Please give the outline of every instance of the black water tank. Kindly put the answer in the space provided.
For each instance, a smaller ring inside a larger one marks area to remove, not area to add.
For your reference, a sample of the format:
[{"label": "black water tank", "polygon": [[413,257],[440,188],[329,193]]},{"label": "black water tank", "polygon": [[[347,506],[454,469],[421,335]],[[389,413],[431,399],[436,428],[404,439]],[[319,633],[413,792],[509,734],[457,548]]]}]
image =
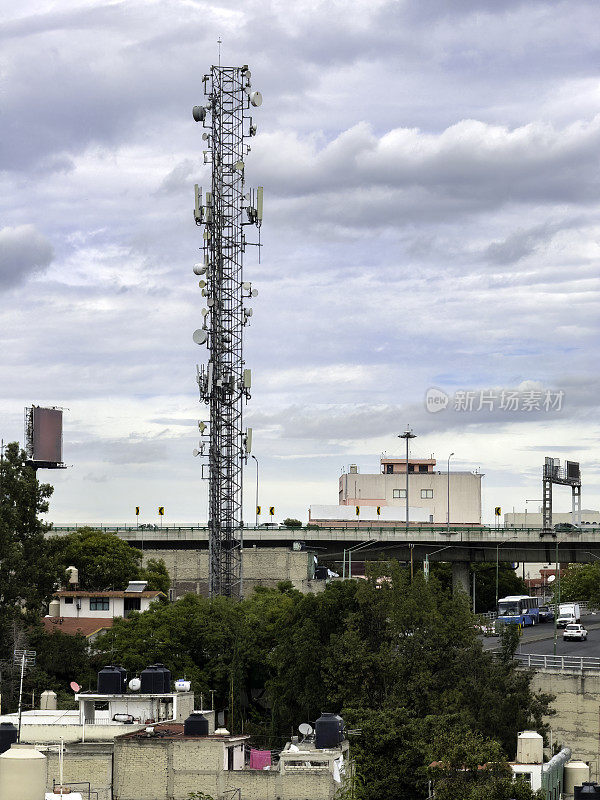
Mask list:
[{"label": "black water tank", "polygon": [[209,736],[209,724],[208,719],[200,712],[194,710],[184,722],[184,735],[189,736]]},{"label": "black water tank", "polygon": [[17,728],[10,722],[0,723],[0,754],[9,750],[12,744],[17,742],[18,734]]},{"label": "black water tank", "polygon": [[156,663],[158,664],[153,665],[161,675],[161,680],[159,681],[159,685],[162,685],[162,689],[159,690],[164,693],[169,693],[171,689],[171,674],[170,670],[160,663]]},{"label": "black water tank", "polygon": [[585,800],[600,800],[600,786],[595,782],[584,782],[582,785],[574,788],[574,796],[575,800],[578,798],[585,798]]},{"label": "black water tank", "polygon": [[98,672],[97,683],[97,692],[105,694],[123,694],[123,688],[122,667],[113,665],[108,665]]},{"label": "black water tank", "polygon": [[140,675],[141,686],[140,689],[140,693],[145,694],[157,694],[163,692],[163,674],[157,669],[156,665],[151,665],[143,670]]},{"label": "black water tank", "polygon": [[344,728],[344,724],[342,718],[335,714],[327,712],[322,712],[321,717],[315,722],[315,745],[317,749],[334,748],[338,746],[343,740],[344,736],[343,732]]},{"label": "black water tank", "polygon": [[121,675],[121,690],[124,694],[127,690],[127,670],[121,666],[117,666],[117,669],[120,671]]}]

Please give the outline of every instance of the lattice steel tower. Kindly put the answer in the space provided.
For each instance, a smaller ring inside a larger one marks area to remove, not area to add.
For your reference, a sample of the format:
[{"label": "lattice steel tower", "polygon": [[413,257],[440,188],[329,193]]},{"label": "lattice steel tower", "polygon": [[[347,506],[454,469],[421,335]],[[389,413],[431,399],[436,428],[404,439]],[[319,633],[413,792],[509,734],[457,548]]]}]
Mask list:
[{"label": "lattice steel tower", "polygon": [[[262,221],[262,188],[246,191],[244,177],[244,160],[251,147],[244,141],[257,133],[251,115],[252,108],[262,105],[260,92],[251,91],[249,67],[211,66],[211,72],[203,77],[206,105],[193,107],[193,118],[203,124],[204,162],[211,164],[211,189],[204,194],[196,184],[194,215],[196,225],[204,227],[203,263],[194,266],[194,273],[203,277],[199,283],[206,306],[202,310],[203,326],[194,332],[194,342],[208,347],[208,364],[196,368],[201,400],[209,406],[209,420],[199,422],[200,444],[193,454],[208,458],[202,469],[209,482],[209,596],[242,597],[243,510],[242,505],[243,466],[251,449],[251,429],[243,429],[243,405],[250,398],[251,377],[243,359],[243,330],[252,315],[252,309],[245,306],[247,300],[258,293],[242,276],[243,257],[247,244],[260,244],[260,228]],[[245,230],[249,224],[259,229],[259,242],[246,243]]]}]

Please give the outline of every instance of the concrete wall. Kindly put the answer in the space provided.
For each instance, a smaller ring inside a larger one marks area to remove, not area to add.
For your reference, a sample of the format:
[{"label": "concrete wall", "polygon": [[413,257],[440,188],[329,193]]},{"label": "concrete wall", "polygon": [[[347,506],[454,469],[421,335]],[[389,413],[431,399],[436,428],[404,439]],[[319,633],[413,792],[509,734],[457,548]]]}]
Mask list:
[{"label": "concrete wall", "polygon": [[[370,505],[397,506],[405,505],[407,499],[394,497],[394,490],[404,490],[406,486],[406,474],[368,474],[350,473],[341,475],[339,482],[339,505],[360,505],[364,503]],[[444,471],[434,473],[409,473],[409,506],[426,509],[428,515],[433,515],[433,523],[447,523],[448,486],[447,475]],[[450,472],[450,522],[456,524],[481,524],[481,480],[484,475],[468,472]],[[433,490],[433,498],[421,498],[421,490]]]},{"label": "concrete wall", "polygon": [[288,773],[275,770],[223,770],[224,748],[232,743],[219,740],[183,740],[125,739],[115,741],[114,774],[114,800],[187,800],[189,793],[202,791],[216,798],[221,797],[226,790],[241,789],[243,800],[266,800],[273,797],[282,800],[332,800],[338,787],[328,768],[295,768]]},{"label": "concrete wall", "polygon": [[[63,783],[89,783],[91,790],[98,792],[98,800],[112,800],[112,758],[113,746],[111,741],[110,745],[102,744],[82,744],[68,745],[65,749],[63,769]],[[47,759],[46,765],[47,771],[47,791],[52,790],[53,780],[59,783],[58,747],[41,749]],[[87,786],[72,786],[73,791],[79,791],[87,798]]]},{"label": "concrete wall", "polygon": [[[244,549],[243,562],[244,594],[249,595],[255,586],[276,587],[278,582],[288,580],[299,590],[305,593],[321,592],[326,582],[312,579],[314,560],[314,554],[305,550],[295,551],[290,548],[260,548],[252,546]],[[208,549],[153,549],[144,551],[144,564],[147,559],[163,559],[171,578],[175,599],[189,592],[207,596],[208,592]]]},{"label": "concrete wall", "polygon": [[[543,527],[543,522],[542,513],[535,512],[521,513],[511,513],[504,513],[504,523],[505,527]],[[581,514],[581,522],[587,524],[600,525],[600,512],[592,510],[582,509]],[[557,512],[553,511],[552,518],[553,524],[562,523],[569,523],[573,524],[573,517],[572,512]],[[569,495],[568,502],[572,501]]]},{"label": "concrete wall", "polygon": [[591,780],[599,781],[600,733],[600,674],[590,672],[544,670],[536,672],[531,686],[535,690],[553,694],[557,696],[552,705],[557,713],[547,719],[553,734],[553,742],[571,748],[574,759],[591,762]]}]

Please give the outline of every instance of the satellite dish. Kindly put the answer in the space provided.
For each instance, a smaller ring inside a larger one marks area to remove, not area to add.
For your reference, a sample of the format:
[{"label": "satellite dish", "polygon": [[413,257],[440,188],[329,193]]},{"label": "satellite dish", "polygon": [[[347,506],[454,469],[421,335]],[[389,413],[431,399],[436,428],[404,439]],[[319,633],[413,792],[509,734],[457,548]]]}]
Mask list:
[{"label": "satellite dish", "polygon": [[258,294],[258,290],[256,289],[252,289],[251,294],[252,297],[256,297]]},{"label": "satellite dish", "polygon": [[240,172],[244,170],[244,163],[242,160],[238,160],[234,165],[234,169],[237,171],[241,171]]},{"label": "satellite dish", "polygon": [[203,308],[201,312],[204,317],[205,317],[209,314],[209,310],[207,308]]},{"label": "satellite dish", "polygon": [[258,107],[262,104],[262,95],[259,91],[255,91],[250,94],[250,101],[253,106]]},{"label": "satellite dish", "polygon": [[71,682],[70,683],[70,687],[73,692],[77,693],[81,691],[81,687],[80,686],[77,682],[73,681]]},{"label": "satellite dish", "polygon": [[208,283],[204,280],[201,280],[198,282],[199,288],[204,288],[207,284]]},{"label": "satellite dish", "polygon": [[195,264],[193,268],[193,270],[194,274],[199,275],[197,276],[202,275],[207,271],[207,267],[205,265],[201,264]]},{"label": "satellite dish", "polygon": [[202,135],[202,139],[206,141],[207,140],[209,139],[210,134],[206,132],[205,131]]},{"label": "satellite dish", "polygon": [[298,727],[299,732],[304,736],[308,736],[312,734],[313,733],[313,729],[311,725],[307,723],[301,723]]},{"label": "satellite dish", "polygon": [[196,457],[199,455],[200,455],[200,450],[199,450],[195,448],[193,451],[193,456]]},{"label": "satellite dish", "polygon": [[202,329],[196,329],[193,334],[193,340],[196,344],[201,345],[207,342],[208,335],[207,331]]},{"label": "satellite dish", "polygon": [[554,574],[552,575],[550,575],[547,579],[547,583],[551,583],[555,581],[556,579],[556,575]]}]

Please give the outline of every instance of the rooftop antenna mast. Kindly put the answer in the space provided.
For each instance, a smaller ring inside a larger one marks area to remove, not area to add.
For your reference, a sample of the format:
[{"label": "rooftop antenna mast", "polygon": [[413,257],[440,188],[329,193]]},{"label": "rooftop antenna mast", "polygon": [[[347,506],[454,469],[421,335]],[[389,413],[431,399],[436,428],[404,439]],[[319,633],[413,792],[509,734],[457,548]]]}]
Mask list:
[{"label": "rooftop antenna mast", "polygon": [[[204,196],[201,187],[195,186],[194,218],[196,225],[203,226],[203,262],[194,266],[206,307],[202,309],[203,325],[193,333],[194,342],[208,347],[208,363],[196,369],[201,400],[209,407],[209,422],[199,421],[200,443],[194,454],[208,459],[202,466],[202,477],[209,480],[209,596],[242,597],[243,510],[242,505],[243,466],[251,450],[252,430],[243,428],[243,404],[250,398],[251,374],[243,359],[243,330],[252,316],[252,309],[246,306],[247,301],[259,293],[242,276],[243,255],[248,244],[256,244],[260,249],[260,230],[263,213],[263,189],[246,190],[244,177],[245,159],[251,148],[245,141],[257,133],[250,113],[263,102],[261,94],[251,89],[249,66],[226,67],[219,64],[203,77],[206,104],[193,107],[193,119],[203,124],[204,164],[211,164],[211,186]],[[250,225],[258,227],[258,243],[246,242],[245,228]]]}]

